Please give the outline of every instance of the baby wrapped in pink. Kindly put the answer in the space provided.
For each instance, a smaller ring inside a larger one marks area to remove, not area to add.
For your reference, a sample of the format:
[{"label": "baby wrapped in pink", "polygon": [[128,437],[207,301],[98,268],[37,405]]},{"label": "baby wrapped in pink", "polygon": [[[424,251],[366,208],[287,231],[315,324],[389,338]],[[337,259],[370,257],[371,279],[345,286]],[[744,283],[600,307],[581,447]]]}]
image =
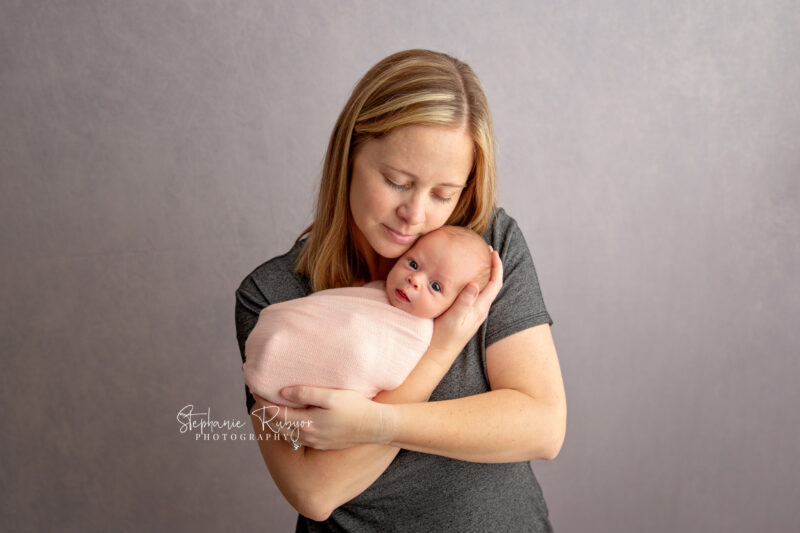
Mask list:
[{"label": "baby wrapped in pink", "polygon": [[411,372],[428,347],[433,331],[433,319],[417,317],[390,304],[383,281],[362,287],[341,288],[319,291],[306,297],[270,305],[261,312],[256,326],[246,341],[245,381],[253,392],[276,404],[302,407],[280,396],[280,388],[293,385],[306,385],[354,390],[371,399],[381,390],[390,390],[399,386]]},{"label": "baby wrapped in pink", "polygon": [[280,391],[283,387],[301,385],[354,390],[371,399],[381,390],[392,390],[402,384],[427,350],[433,331],[433,318],[445,312],[468,283],[474,280],[479,291],[488,283],[491,267],[491,254],[480,235],[463,228],[445,226],[423,236],[395,264],[389,273],[386,282],[376,281],[362,287],[340,288],[319,291],[306,297],[270,305],[263,310],[245,345],[244,379],[252,392],[275,404],[302,407],[281,397]]}]

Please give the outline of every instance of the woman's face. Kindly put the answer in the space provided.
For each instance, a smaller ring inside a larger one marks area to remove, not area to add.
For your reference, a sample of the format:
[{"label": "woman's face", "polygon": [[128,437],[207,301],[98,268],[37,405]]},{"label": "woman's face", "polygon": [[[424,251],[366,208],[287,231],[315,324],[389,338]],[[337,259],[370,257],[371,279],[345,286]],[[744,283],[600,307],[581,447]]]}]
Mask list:
[{"label": "woman's face", "polygon": [[360,147],[354,156],[350,190],[350,209],[356,228],[355,239],[361,251],[367,256],[375,253],[385,258],[397,258],[407,251],[418,237],[442,226],[455,208],[468,179],[473,162],[473,142],[466,128],[455,129],[446,127],[414,125],[398,128],[381,138],[369,140]]}]

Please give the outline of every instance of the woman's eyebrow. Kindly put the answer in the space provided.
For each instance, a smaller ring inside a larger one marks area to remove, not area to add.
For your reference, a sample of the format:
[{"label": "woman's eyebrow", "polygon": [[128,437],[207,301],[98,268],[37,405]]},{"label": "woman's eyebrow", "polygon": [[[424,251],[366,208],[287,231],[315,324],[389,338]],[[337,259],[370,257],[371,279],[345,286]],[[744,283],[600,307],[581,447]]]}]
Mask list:
[{"label": "woman's eyebrow", "polygon": [[[416,175],[407,171],[394,167],[390,165],[385,165],[386,168],[400,174],[403,174],[413,179],[420,179]],[[459,184],[444,182],[446,183],[439,183],[435,186],[441,186],[462,189],[466,188],[466,185],[459,185]]]}]

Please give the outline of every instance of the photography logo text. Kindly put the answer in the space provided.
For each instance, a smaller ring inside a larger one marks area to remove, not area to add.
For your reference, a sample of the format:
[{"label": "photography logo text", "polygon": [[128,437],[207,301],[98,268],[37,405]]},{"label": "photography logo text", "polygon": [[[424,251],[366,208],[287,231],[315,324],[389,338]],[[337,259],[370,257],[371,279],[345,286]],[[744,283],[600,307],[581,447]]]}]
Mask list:
[{"label": "photography logo text", "polygon": [[312,421],[289,422],[284,415],[284,420],[279,419],[280,409],[276,406],[267,406],[253,410],[252,415],[256,417],[261,423],[262,432],[257,434],[247,429],[250,425],[241,419],[216,419],[212,417],[210,407],[202,412],[196,412],[194,404],[189,404],[178,411],[176,418],[179,425],[179,433],[194,435],[194,441],[252,441],[276,439],[297,442],[300,428],[309,426]]}]

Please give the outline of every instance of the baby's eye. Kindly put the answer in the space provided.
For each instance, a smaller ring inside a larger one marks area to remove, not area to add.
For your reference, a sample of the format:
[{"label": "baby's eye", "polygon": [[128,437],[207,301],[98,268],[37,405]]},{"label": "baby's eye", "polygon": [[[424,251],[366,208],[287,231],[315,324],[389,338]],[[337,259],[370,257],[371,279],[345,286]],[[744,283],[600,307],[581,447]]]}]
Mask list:
[{"label": "baby's eye", "polygon": [[413,259],[409,259],[408,262],[409,266],[412,270],[416,270],[418,269],[418,265],[417,264]]},{"label": "baby's eye", "polygon": [[430,285],[433,291],[438,292],[442,291],[441,290],[441,287],[439,283],[435,281],[434,281],[430,283]]}]

